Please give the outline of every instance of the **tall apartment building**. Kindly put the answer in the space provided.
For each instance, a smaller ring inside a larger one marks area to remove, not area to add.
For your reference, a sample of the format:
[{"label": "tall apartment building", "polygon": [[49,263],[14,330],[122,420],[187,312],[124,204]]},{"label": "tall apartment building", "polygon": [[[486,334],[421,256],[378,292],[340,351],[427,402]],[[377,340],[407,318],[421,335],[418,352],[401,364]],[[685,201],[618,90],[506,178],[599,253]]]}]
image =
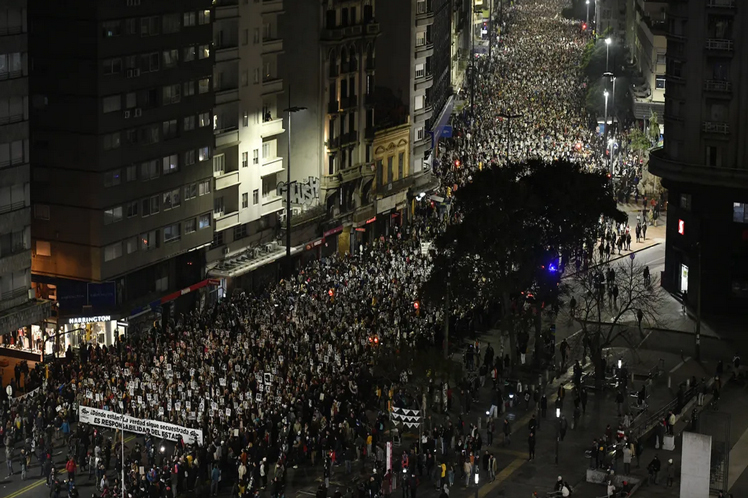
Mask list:
[{"label": "tall apartment building", "polygon": [[668,10],[667,86],[665,100],[665,140],[663,149],[652,151],[648,170],[662,178],[662,183],[668,190],[666,256],[663,286],[673,292],[686,292],[690,305],[696,305],[699,295],[704,313],[744,314],[748,307],[748,201],[748,124],[744,118],[748,109],[744,96],[748,93],[748,82],[743,76],[748,70],[748,11],[734,0],[684,0],[670,2]]},{"label": "tall apartment building", "polygon": [[328,0],[321,2],[300,2],[282,16],[280,23],[282,33],[293,33],[294,49],[285,51],[281,57],[281,65],[295,84],[284,89],[286,104],[307,108],[293,115],[291,131],[281,137],[280,147],[287,147],[290,140],[290,159],[292,179],[303,183],[311,195],[303,206],[292,200],[292,207],[307,209],[317,204],[323,206],[328,220],[323,228],[327,244],[337,243],[344,226],[350,226],[371,213],[370,193],[373,176],[374,94],[380,26],[374,0]]},{"label": "tall apartment building", "polygon": [[[24,349],[36,349],[34,341],[40,338],[38,325],[49,315],[49,304],[33,300],[29,291],[31,284],[31,217],[29,147],[28,35],[27,10],[27,0],[9,0],[0,7],[0,337],[0,342],[5,346],[9,341],[11,331],[26,328],[23,334],[15,333],[12,342],[16,345],[22,336]],[[37,325],[32,334],[31,325]]]},{"label": "tall apartment building", "polygon": [[[282,197],[277,192],[278,180],[284,181],[284,149],[278,145],[278,139],[285,131],[283,123],[283,81],[278,62],[284,48],[278,23],[284,7],[283,0],[216,0],[214,12],[214,35],[215,57],[214,80],[215,99],[214,114],[215,149],[213,160],[215,183],[214,201],[215,235],[207,255],[208,269],[217,271],[217,276],[227,276],[220,269],[231,265],[232,275],[239,276],[268,261],[268,256],[278,258],[284,254],[283,248],[273,243],[277,233],[278,212],[283,209]],[[255,252],[262,246],[262,258]],[[272,251],[265,250],[268,245],[272,245]]]},{"label": "tall apartment building", "polygon": [[[32,197],[33,280],[39,293],[57,300],[56,326],[64,330],[83,328],[87,339],[110,342],[128,317],[159,308],[171,299],[208,284],[204,276],[205,249],[213,239],[214,184],[213,173],[214,126],[214,84],[213,13],[211,0],[166,0],[158,3],[142,0],[42,0],[30,3],[31,109]],[[84,333],[65,336],[65,343],[74,345]]]},{"label": "tall apartment building", "polygon": [[630,48],[635,55],[636,66],[645,81],[643,86],[631,89],[634,117],[639,120],[647,120],[653,112],[657,115],[661,124],[663,116],[665,97],[667,37],[666,21],[667,1],[634,0],[630,6],[634,11],[634,25],[632,29],[635,34],[634,43]]},{"label": "tall apartment building", "polygon": [[379,84],[389,89],[408,107],[411,124],[411,173],[418,174],[431,164],[433,150],[451,114],[454,101],[451,83],[452,59],[452,8],[450,0],[380,0],[379,6],[382,22],[382,38],[378,41],[379,49],[388,55],[388,64],[379,66]]}]

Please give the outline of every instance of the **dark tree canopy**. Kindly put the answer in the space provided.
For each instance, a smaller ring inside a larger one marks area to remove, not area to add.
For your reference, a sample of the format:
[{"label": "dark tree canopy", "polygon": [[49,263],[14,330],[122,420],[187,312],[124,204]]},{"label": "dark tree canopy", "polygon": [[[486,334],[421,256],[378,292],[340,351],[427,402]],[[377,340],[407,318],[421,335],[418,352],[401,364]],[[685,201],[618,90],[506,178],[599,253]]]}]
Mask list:
[{"label": "dark tree canopy", "polygon": [[533,288],[545,286],[546,282],[539,282],[540,271],[556,260],[556,256],[580,247],[583,242],[595,240],[601,215],[624,222],[626,215],[618,210],[605,175],[585,172],[577,165],[564,161],[547,163],[538,160],[499,168],[486,169],[473,174],[473,181],[455,192],[455,205],[465,217],[461,223],[451,225],[436,240],[437,254],[426,296],[439,301],[444,297],[447,280],[451,287],[450,293],[456,305],[482,298],[494,300]]}]

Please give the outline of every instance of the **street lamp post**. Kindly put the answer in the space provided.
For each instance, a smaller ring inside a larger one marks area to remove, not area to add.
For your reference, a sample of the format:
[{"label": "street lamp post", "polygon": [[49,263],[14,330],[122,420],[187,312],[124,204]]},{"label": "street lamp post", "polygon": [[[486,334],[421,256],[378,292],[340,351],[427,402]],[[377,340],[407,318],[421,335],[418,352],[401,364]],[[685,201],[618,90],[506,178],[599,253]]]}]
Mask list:
[{"label": "street lamp post", "polygon": [[586,0],[586,23],[589,27],[589,16],[590,0]]},{"label": "street lamp post", "polygon": [[560,430],[560,421],[561,409],[556,407],[556,432],[555,455],[555,463],[558,464],[559,462],[559,452]]},{"label": "street lamp post", "polygon": [[609,66],[609,49],[612,42],[612,39],[609,37],[605,39],[606,47],[606,72],[610,71]]},{"label": "street lamp post", "polygon": [[604,132],[606,137],[607,137],[608,131],[608,101],[609,93],[606,89],[604,92],[605,103],[604,112],[604,127],[605,125]]},{"label": "street lamp post", "polygon": [[701,346],[700,343],[701,315],[701,301],[703,277],[702,262],[702,251],[700,242],[697,242],[698,273],[697,296],[697,317],[695,339],[695,357],[696,361],[700,361]]},{"label": "street lamp post", "polygon": [[288,129],[287,146],[286,173],[286,260],[288,275],[289,278],[292,274],[293,267],[291,259],[291,217],[292,213],[291,206],[291,120],[292,114],[301,111],[306,110],[307,107],[291,106],[291,88],[289,84],[288,95],[288,107],[282,111],[287,113]]},{"label": "street lamp post", "polygon": [[500,118],[508,120],[507,146],[507,163],[509,162],[511,141],[511,124],[512,120],[523,117],[523,114],[516,114],[500,113],[499,116]]},{"label": "street lamp post", "polygon": [[613,110],[611,118],[612,123],[616,122],[615,121],[616,111],[616,102],[615,98],[616,92],[616,82],[617,78],[613,72],[604,72],[604,76],[608,78],[612,81],[612,100]]}]

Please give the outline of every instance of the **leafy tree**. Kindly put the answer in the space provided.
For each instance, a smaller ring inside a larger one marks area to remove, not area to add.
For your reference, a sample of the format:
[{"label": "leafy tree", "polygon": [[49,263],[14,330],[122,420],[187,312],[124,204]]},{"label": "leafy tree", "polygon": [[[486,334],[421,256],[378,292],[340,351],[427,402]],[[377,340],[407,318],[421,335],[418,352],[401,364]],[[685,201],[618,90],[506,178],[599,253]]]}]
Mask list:
[{"label": "leafy tree", "polygon": [[[558,292],[550,290],[558,286],[559,255],[567,256],[584,242],[596,239],[601,215],[623,221],[627,216],[618,210],[611,193],[608,179],[602,174],[583,172],[578,165],[564,161],[548,163],[536,160],[523,164],[511,164],[501,168],[486,169],[473,174],[473,181],[456,191],[456,207],[462,215],[462,222],[450,225],[435,241],[437,254],[426,291],[426,298],[442,304],[449,295],[451,308],[467,307],[478,301],[500,302],[503,310],[502,327],[510,338],[511,356],[515,354],[517,341],[512,304],[517,303],[525,292],[538,292],[541,299],[536,300],[538,307],[544,298],[551,304],[558,299]],[[536,323],[536,339],[540,336],[539,319]]]},{"label": "leafy tree", "polygon": [[652,147],[652,143],[649,137],[643,131],[636,127],[629,135],[632,150],[637,153],[640,158]]},{"label": "leafy tree", "polygon": [[660,131],[658,119],[657,115],[652,111],[649,118],[648,135],[651,141],[656,144],[659,140],[660,135]]},{"label": "leafy tree", "polygon": [[[596,374],[596,378],[599,384],[604,378],[603,351],[615,345],[627,347],[634,349],[644,336],[642,327],[646,325],[652,327],[659,323],[658,317],[664,303],[663,295],[653,274],[648,282],[644,275],[644,266],[635,261],[635,258],[627,257],[614,263],[602,262],[592,270],[575,275],[571,288],[577,302],[576,309],[570,318],[580,324],[584,339],[587,343]],[[607,275],[611,268],[616,276],[613,280],[618,289],[618,296],[614,303],[610,296],[611,284],[607,281],[601,286],[594,276],[601,275],[608,281]]]}]

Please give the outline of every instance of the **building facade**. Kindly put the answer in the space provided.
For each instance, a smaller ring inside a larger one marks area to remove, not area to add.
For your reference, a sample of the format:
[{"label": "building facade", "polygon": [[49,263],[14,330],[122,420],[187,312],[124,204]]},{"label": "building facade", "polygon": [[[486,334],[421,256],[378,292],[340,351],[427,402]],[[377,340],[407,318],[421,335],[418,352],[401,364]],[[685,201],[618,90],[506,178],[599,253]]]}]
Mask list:
[{"label": "building facade", "polygon": [[293,43],[294,50],[285,51],[281,57],[282,67],[300,84],[285,89],[284,100],[294,107],[303,107],[304,111],[293,113],[292,130],[280,138],[279,145],[290,148],[291,176],[313,198],[306,205],[293,206],[302,216],[322,210],[326,220],[322,228],[328,245],[339,238],[344,226],[350,226],[360,217],[368,216],[371,205],[370,193],[372,177],[372,145],[375,130],[374,91],[378,66],[376,58],[380,28],[375,0],[327,0],[323,2],[304,2],[287,11],[280,21],[281,31],[288,34],[289,43]]},{"label": "building facade", "polygon": [[8,0],[0,8],[0,344],[18,346],[26,350],[39,349],[43,340],[38,327],[49,314],[49,303],[37,301],[31,291],[31,213],[29,148],[28,25],[26,0]]},{"label": "building facade", "polygon": [[283,148],[279,146],[278,139],[285,131],[282,111],[286,107],[282,97],[284,83],[278,57],[283,53],[284,43],[279,28],[279,18],[283,13],[283,0],[265,0],[261,2],[240,2],[236,0],[220,0],[215,3],[214,33],[215,59],[214,75],[215,89],[214,123],[215,147],[213,158],[213,172],[215,183],[213,215],[215,219],[213,240],[207,254],[207,265],[210,270],[243,258],[249,267],[257,260],[269,255],[280,258],[284,249],[274,241],[278,235],[278,212],[284,208],[277,188],[285,169]]},{"label": "building facade", "polygon": [[[37,293],[56,299],[56,327],[74,327],[91,317],[108,319],[91,321],[106,341],[126,324],[126,318],[157,309],[173,298],[174,291],[204,288],[205,249],[212,243],[214,228],[214,131],[223,125],[215,119],[213,6],[210,0],[148,2],[137,0],[83,0],[55,2],[45,0],[30,4],[30,49],[34,62],[30,77],[32,173],[34,177],[32,235],[34,251],[32,270]],[[65,341],[75,343],[75,334]]]},{"label": "building facade", "polygon": [[668,14],[667,85],[665,100],[665,134],[664,148],[652,152],[648,170],[662,178],[662,185],[668,189],[666,258],[662,284],[670,291],[685,293],[690,304],[695,306],[700,295],[704,313],[744,314],[748,308],[748,170],[748,150],[744,139],[748,131],[745,120],[746,102],[741,97],[748,89],[748,82],[740,78],[746,70],[745,56],[748,52],[748,11],[740,8],[734,0],[690,1],[670,2]]},{"label": "building facade", "polygon": [[632,6],[634,10],[636,19],[635,30],[635,39],[633,47],[636,66],[644,80],[644,85],[631,89],[634,117],[639,120],[648,120],[651,114],[655,112],[661,124],[664,111],[666,77],[666,55],[667,49],[666,26],[666,17],[667,3],[661,1],[657,2],[641,0],[636,0]]},{"label": "building facade", "polygon": [[451,2],[442,0],[412,0],[406,1],[382,0],[379,5],[382,21],[382,37],[378,44],[381,51],[388,54],[388,64],[379,67],[379,84],[390,92],[407,107],[411,124],[411,170],[415,175],[429,169],[433,157],[432,153],[449,118],[453,106],[452,69],[453,37],[452,33],[453,11]]}]

